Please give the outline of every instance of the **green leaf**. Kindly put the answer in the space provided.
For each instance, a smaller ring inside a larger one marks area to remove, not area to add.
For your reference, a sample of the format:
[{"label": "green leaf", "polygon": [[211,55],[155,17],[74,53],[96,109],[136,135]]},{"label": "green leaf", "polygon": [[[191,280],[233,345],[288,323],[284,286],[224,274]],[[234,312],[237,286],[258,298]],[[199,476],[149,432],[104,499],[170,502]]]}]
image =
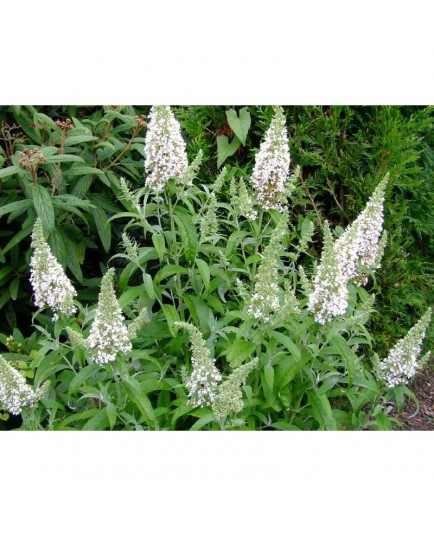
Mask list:
[{"label": "green leaf", "polygon": [[29,208],[31,205],[32,207],[32,201],[28,199],[23,199],[23,200],[12,202],[0,207],[0,217],[6,214],[16,211]]},{"label": "green leaf", "polygon": [[2,169],[0,169],[0,179],[2,179],[13,175],[19,172],[20,168],[17,166],[13,166]]},{"label": "green leaf", "polygon": [[301,358],[301,354],[299,349],[297,345],[287,336],[277,331],[273,331],[272,334],[275,339],[288,349],[293,356],[298,360],[302,359]]},{"label": "green leaf", "polygon": [[201,259],[196,259],[196,265],[198,266],[199,272],[201,276],[206,290],[208,291],[210,286],[210,272],[208,264],[205,261]]},{"label": "green leaf", "polygon": [[130,400],[134,403],[139,410],[148,426],[149,429],[156,429],[156,425],[154,411],[152,407],[151,403],[148,397],[144,393],[140,391],[140,385],[135,379],[131,378],[123,378],[122,383],[128,395]]},{"label": "green leaf", "polygon": [[89,378],[97,373],[102,368],[98,364],[93,363],[86,366],[80,370],[77,374],[71,381],[68,388],[68,397],[75,393],[80,386]]},{"label": "green leaf", "polygon": [[42,185],[37,184],[33,186],[33,201],[34,207],[38,215],[41,219],[43,224],[44,229],[50,234],[54,229],[55,220],[54,215],[54,208],[52,202],[51,197],[47,190]]},{"label": "green leaf", "polygon": [[328,399],[325,394],[320,395],[314,390],[310,390],[307,392],[309,401],[311,405],[316,418],[320,425],[321,429],[330,430],[337,430],[337,425],[333,415],[331,407]]},{"label": "green leaf", "polygon": [[139,286],[133,287],[128,288],[118,299],[119,306],[123,309],[124,308],[128,305],[144,292],[145,289],[143,284]]},{"label": "green leaf", "polygon": [[90,135],[77,135],[73,136],[69,136],[65,141],[65,146],[71,146],[92,141],[98,140],[98,138],[94,136]]},{"label": "green leaf", "polygon": [[210,413],[198,419],[190,429],[191,430],[199,430],[205,426],[207,424],[213,421],[215,418],[213,413]]},{"label": "green leaf", "polygon": [[198,237],[196,227],[192,223],[190,215],[182,213],[179,209],[173,216],[179,230],[184,250],[184,254],[187,261],[191,263],[194,262],[196,255],[198,247]]},{"label": "green leaf", "polygon": [[3,254],[7,253],[8,251],[14,247],[32,232],[32,228],[30,227],[26,229],[23,229],[14,236],[3,249],[1,252]]},{"label": "green leaf", "polygon": [[390,420],[385,414],[381,413],[379,413],[376,417],[376,421],[377,429],[380,431],[392,431],[393,429],[392,424]]},{"label": "green leaf", "polygon": [[220,168],[227,158],[233,155],[237,151],[241,144],[240,140],[236,136],[229,145],[228,138],[225,136],[217,136],[217,167]]},{"label": "green leaf", "polygon": [[246,144],[246,140],[249,129],[251,125],[251,116],[246,107],[239,110],[239,118],[237,112],[233,109],[226,111],[227,120],[230,127],[242,144],[243,146]]},{"label": "green leaf", "polygon": [[61,265],[65,267],[67,263],[68,252],[67,249],[67,245],[65,241],[64,234],[60,228],[56,227],[53,232],[49,235],[48,240],[49,245],[54,255]]},{"label": "green leaf", "polygon": [[0,284],[2,284],[4,279],[5,280],[7,281],[9,279],[9,275],[12,274],[13,271],[11,267],[9,266],[5,266],[0,269]]},{"label": "green leaf", "polygon": [[92,175],[104,175],[105,177],[105,173],[101,170],[97,168],[93,167],[85,166],[74,166],[76,167],[72,167],[68,170],[64,172],[69,176]]},{"label": "green leaf", "polygon": [[238,339],[229,347],[226,354],[226,358],[232,368],[236,368],[252,356],[252,354],[256,347],[256,345],[250,341]]},{"label": "green leaf", "polygon": [[153,234],[152,236],[152,240],[160,261],[161,262],[163,261],[166,250],[165,242],[165,238],[163,233],[158,233],[160,234]]},{"label": "green leaf", "polygon": [[336,347],[340,355],[343,359],[346,365],[347,370],[348,374],[348,387],[352,387],[354,382],[355,368],[355,356],[351,349],[348,345],[347,341],[339,334],[335,334],[332,338],[330,342]]},{"label": "green leaf", "polygon": [[91,209],[91,213],[94,219],[98,233],[100,237],[103,246],[106,253],[110,250],[111,240],[111,224],[108,220],[108,217],[105,211],[98,206]]},{"label": "green leaf", "polygon": [[159,284],[162,280],[173,275],[178,274],[188,274],[188,269],[180,266],[178,265],[166,265],[158,272],[155,278],[157,283]]},{"label": "green leaf", "polygon": [[59,163],[66,162],[78,162],[85,163],[85,161],[80,157],[76,155],[66,154],[58,154],[46,157],[44,165],[47,164]]},{"label": "green leaf", "polygon": [[109,422],[110,428],[113,429],[116,423],[117,419],[117,410],[115,405],[111,403],[108,403],[106,407],[106,411]]},{"label": "green leaf", "polygon": [[148,295],[151,300],[155,300],[156,297],[155,292],[153,281],[151,275],[147,273],[143,273],[143,279],[145,291],[146,291]]},{"label": "green leaf", "polygon": [[283,421],[279,421],[272,424],[270,425],[274,428],[278,430],[298,431],[301,431],[301,429],[296,426],[293,425]]},{"label": "green leaf", "polygon": [[264,375],[267,385],[271,392],[273,390],[274,382],[274,369],[271,363],[267,363],[264,368]]},{"label": "green leaf", "polygon": [[169,304],[162,304],[162,310],[167,322],[170,333],[173,337],[177,337],[178,329],[175,325],[175,323],[181,321],[177,309],[173,305]]},{"label": "green leaf", "polygon": [[9,286],[9,292],[12,299],[13,300],[15,301],[17,298],[19,287],[19,280],[20,279],[16,278],[12,280]]}]

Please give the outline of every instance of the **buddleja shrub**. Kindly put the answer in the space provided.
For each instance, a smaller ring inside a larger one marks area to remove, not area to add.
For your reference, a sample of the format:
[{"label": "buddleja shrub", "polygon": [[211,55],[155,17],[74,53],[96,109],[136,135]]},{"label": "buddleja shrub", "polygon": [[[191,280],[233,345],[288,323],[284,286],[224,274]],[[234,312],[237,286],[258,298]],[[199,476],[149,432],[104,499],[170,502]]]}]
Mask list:
[{"label": "buddleja shrub", "polygon": [[[144,147],[145,186],[133,192],[123,177],[118,178],[120,197],[125,208],[110,219],[127,221],[122,234],[122,253],[114,254],[101,280],[98,302],[84,307],[45,239],[43,221],[37,220],[32,233],[31,279],[37,311],[34,315],[34,333],[26,340],[18,330],[2,341],[10,351],[0,358],[0,404],[5,416],[21,414],[24,429],[143,430],[229,429],[330,430],[392,429],[391,409],[402,408],[405,395],[415,398],[406,384],[429,359],[429,353],[420,358],[422,343],[432,314],[430,309],[392,349],[380,357],[372,352],[372,339],[365,326],[374,307],[375,297],[364,288],[375,270],[381,270],[381,259],[387,237],[383,232],[383,203],[389,180],[387,175],[379,182],[362,213],[337,237],[326,221],[323,229],[315,229],[312,217],[291,214],[291,197],[302,193],[299,187],[300,167],[290,171],[290,155],[283,109],[276,107],[250,176],[241,168],[225,168],[205,185],[196,181],[203,157],[201,149],[189,165],[181,129],[169,106],[159,106],[151,109]],[[312,246],[322,250],[318,262],[312,252]]]}]

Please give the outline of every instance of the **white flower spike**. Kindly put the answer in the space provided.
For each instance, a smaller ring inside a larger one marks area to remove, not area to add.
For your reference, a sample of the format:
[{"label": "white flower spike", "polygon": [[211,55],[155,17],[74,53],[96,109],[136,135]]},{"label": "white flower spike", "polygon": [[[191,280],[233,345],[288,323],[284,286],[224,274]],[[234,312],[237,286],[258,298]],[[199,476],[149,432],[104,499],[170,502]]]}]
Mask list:
[{"label": "white flower spike", "polygon": [[89,361],[102,365],[114,361],[119,353],[128,353],[132,348],[127,328],[124,324],[124,319],[122,311],[117,301],[113,285],[114,269],[111,267],[103,277],[101,283],[101,290],[99,295],[96,313],[91,328],[89,338],[85,341],[89,354]]},{"label": "white flower spike", "polygon": [[170,106],[153,106],[150,112],[149,119],[149,124],[145,139],[145,170],[148,175],[146,179],[146,185],[157,192],[163,190],[169,178],[174,177],[180,182],[188,169],[188,162],[186,150],[186,145],[181,135],[180,126],[173,113]]},{"label": "white flower spike", "polygon": [[279,105],[275,109],[275,113],[265,137],[255,158],[255,165],[251,179],[258,204],[265,210],[273,208],[281,211],[286,202],[286,182],[289,176],[290,156],[287,132],[283,110]]},{"label": "white flower spike", "polygon": [[77,309],[73,302],[76,291],[69,279],[65,274],[62,267],[52,253],[51,250],[44,237],[42,223],[38,217],[33,229],[31,245],[34,249],[30,262],[31,269],[30,278],[34,293],[35,305],[40,308],[46,305],[50,307],[53,311],[53,320],[57,320],[59,313],[69,316],[75,313]]}]

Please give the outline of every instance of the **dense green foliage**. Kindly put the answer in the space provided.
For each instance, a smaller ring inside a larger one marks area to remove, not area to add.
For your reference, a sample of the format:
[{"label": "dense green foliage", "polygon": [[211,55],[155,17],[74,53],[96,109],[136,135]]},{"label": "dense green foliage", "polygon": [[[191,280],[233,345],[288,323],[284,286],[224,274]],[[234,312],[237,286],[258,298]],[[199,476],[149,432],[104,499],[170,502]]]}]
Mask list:
[{"label": "dense green foliage", "polygon": [[[289,223],[277,255],[280,289],[291,280],[303,312],[262,323],[248,315],[244,293],[251,295],[263,254],[283,216],[274,210],[263,213],[258,221],[249,221],[238,216],[230,189],[231,177],[249,181],[256,152],[274,114],[271,106],[182,106],[174,108],[186,141],[190,164],[201,149],[203,158],[192,187],[182,189],[172,181],[159,197],[144,188],[143,151],[149,107],[136,106],[72,107],[0,107],[0,353],[22,371],[37,388],[50,379],[50,393],[34,409],[23,412],[23,427],[47,429],[278,429],[300,430],[391,429],[393,420],[388,415],[394,405],[402,407],[404,394],[414,396],[405,385],[387,391],[376,377],[370,358],[377,352],[381,359],[433,302],[434,109],[401,107],[284,107],[289,135],[292,170],[299,164],[302,170],[290,203]],[[321,252],[324,222],[329,221],[336,237],[356,218],[384,174],[391,175],[385,203],[385,226],[390,235],[381,267],[365,289],[351,284],[349,313],[321,327],[306,310],[307,293],[296,267],[301,264],[310,277]],[[184,379],[190,366],[189,336],[176,322],[189,322],[199,329],[224,378],[256,356],[260,363],[249,375],[243,388],[244,410],[223,422],[216,419],[211,409],[190,407]],[[129,323],[146,307],[146,322],[138,331],[129,356],[105,367],[87,361],[85,351],[69,341],[65,328],[88,335],[95,310],[101,279],[109,267],[117,269],[116,295]],[[30,236],[37,217],[41,218],[48,243],[78,291],[79,311],[75,318],[52,321],[48,311],[35,312],[29,280]],[[222,187],[215,190],[218,229],[208,235],[204,230],[214,182],[223,165],[227,168]],[[308,222],[315,222],[315,233],[307,246],[304,242]],[[13,417],[3,423],[5,427],[20,426],[21,418]],[[427,335],[427,348],[433,342],[432,330]],[[126,231],[130,245],[121,236]],[[374,307],[369,297],[376,294]]]}]

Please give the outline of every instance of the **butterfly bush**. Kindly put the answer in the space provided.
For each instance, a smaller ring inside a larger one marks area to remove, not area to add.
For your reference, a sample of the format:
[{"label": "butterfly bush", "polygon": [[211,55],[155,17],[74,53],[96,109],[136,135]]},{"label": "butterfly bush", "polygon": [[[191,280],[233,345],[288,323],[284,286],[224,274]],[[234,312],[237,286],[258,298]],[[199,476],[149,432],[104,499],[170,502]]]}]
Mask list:
[{"label": "butterfly bush", "polygon": [[388,181],[388,174],[375,189],[365,208],[356,219],[345,231],[335,243],[335,250],[337,254],[343,275],[347,281],[353,280],[356,283],[365,285],[369,279],[365,275],[367,270],[377,269],[384,251],[386,235],[380,240],[384,220],[383,215],[383,208],[385,191]]},{"label": "butterfly bush", "polygon": [[188,167],[188,162],[186,150],[186,145],[181,135],[180,126],[173,113],[170,106],[152,106],[149,117],[149,126],[145,138],[145,170],[148,175],[146,179],[146,185],[157,192],[162,190],[165,186],[169,178],[174,177],[180,181],[186,172]]},{"label": "butterfly bush", "polygon": [[98,299],[98,303],[95,315],[86,344],[88,351],[88,358],[90,362],[94,362],[101,365],[114,361],[119,353],[126,353],[131,351],[132,347],[127,327],[124,324],[124,319],[122,311],[117,301],[113,285],[114,269],[111,267],[103,277],[101,283],[101,288]]},{"label": "butterfly bush", "polygon": [[308,302],[308,310],[314,313],[316,321],[321,324],[325,324],[333,319],[333,317],[344,314],[348,305],[348,298],[347,281],[345,276],[342,272],[341,265],[334,246],[333,240],[328,223],[327,221],[324,228],[324,245],[321,257],[321,261],[314,279],[312,291],[310,292]]},{"label": "butterfly bush", "polygon": [[20,414],[24,407],[33,407],[38,400],[45,394],[48,384],[44,384],[39,390],[35,391],[27,385],[26,381],[23,375],[12,366],[0,355],[0,407],[4,410],[14,415]]},{"label": "butterfly bush", "polygon": [[275,108],[275,114],[267,131],[265,137],[255,158],[255,164],[251,178],[255,194],[259,205],[266,210],[273,208],[279,210],[281,210],[286,201],[286,182],[289,174],[290,156],[285,118],[282,108],[279,106]]},{"label": "butterfly bush", "polygon": [[40,308],[46,305],[50,307],[53,311],[53,320],[57,320],[59,313],[69,316],[75,313],[77,309],[73,302],[76,291],[69,279],[65,274],[63,269],[52,253],[51,250],[44,237],[42,223],[38,217],[33,229],[31,247],[35,249],[30,260],[30,280],[33,289],[35,305]]},{"label": "butterfly bush", "polygon": [[185,385],[189,392],[190,403],[195,407],[202,407],[211,405],[215,399],[217,386],[221,379],[221,375],[215,365],[215,360],[211,358],[210,351],[205,342],[199,330],[194,326],[186,322],[176,322],[175,324],[178,328],[186,330],[189,334],[192,353],[191,361],[193,369],[191,374]]},{"label": "butterfly bush", "polygon": [[422,344],[426,334],[426,331],[430,323],[432,312],[430,307],[423,317],[409,331],[406,336],[399,341],[392,349],[387,358],[380,362],[380,375],[382,380],[386,382],[389,387],[394,387],[402,383],[406,384],[416,373],[421,364],[417,360],[421,353]]}]

